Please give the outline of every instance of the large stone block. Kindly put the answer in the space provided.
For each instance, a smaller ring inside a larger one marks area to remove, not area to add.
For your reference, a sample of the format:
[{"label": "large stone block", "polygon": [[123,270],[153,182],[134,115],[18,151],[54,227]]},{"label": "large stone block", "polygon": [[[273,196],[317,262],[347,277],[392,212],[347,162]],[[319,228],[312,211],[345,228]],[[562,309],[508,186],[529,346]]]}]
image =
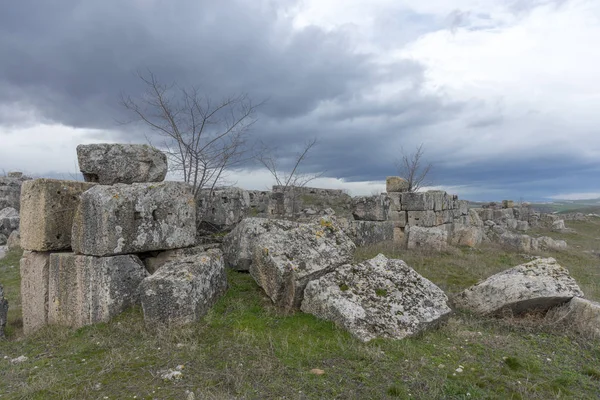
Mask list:
[{"label": "large stone block", "polygon": [[434,210],[434,197],[430,195],[426,192],[420,192],[416,193],[402,193],[402,210],[409,211],[430,211]]},{"label": "large stone block", "polygon": [[387,194],[389,199],[390,199],[390,211],[401,211],[402,209],[402,193],[398,193],[394,192],[393,193],[389,193]]},{"label": "large stone block", "polygon": [[18,173],[13,173],[9,172],[7,176],[0,176],[0,210],[7,208],[13,208],[18,211],[20,208],[20,203],[21,187],[23,182],[31,179],[31,178]]},{"label": "large stone block", "polygon": [[219,243],[215,243],[211,244],[204,244],[192,247],[182,248],[150,253],[150,255],[142,258],[142,260],[147,270],[150,274],[154,273],[164,265],[170,262],[186,257],[206,252],[207,250],[219,247]]},{"label": "large stone block", "polygon": [[131,144],[90,144],[77,146],[77,153],[79,166],[86,182],[94,182],[104,185],[110,185],[118,183],[124,183],[128,184],[135,183],[160,182],[164,180],[167,172],[167,159],[165,154],[157,149],[147,145]]},{"label": "large stone block", "polygon": [[31,334],[46,325],[48,321],[49,261],[50,253],[46,252],[35,252],[25,251],[20,261],[21,291],[23,330],[25,335]]},{"label": "large stone block", "polygon": [[106,322],[139,301],[138,287],[147,274],[144,265],[136,255],[125,255],[110,257],[98,257],[78,255],[71,253],[52,253],[50,257],[48,290],[49,294],[48,323],[70,326],[75,328],[101,322]]},{"label": "large stone block", "polygon": [[[18,212],[15,208],[10,207],[0,210],[0,235],[4,238],[8,238],[15,231],[19,229],[20,223],[20,217]],[[6,240],[3,239],[0,244],[5,244]]]},{"label": "large stone block", "polygon": [[250,213],[250,193],[246,190],[232,187],[230,188],[220,188],[212,190],[208,189],[200,191],[197,201],[197,222],[199,231],[210,232],[218,232],[231,230],[244,218]]},{"label": "large stone block", "polygon": [[407,222],[407,212],[405,211],[393,211],[395,210],[389,212],[389,219],[394,222],[395,227],[403,228],[406,226]]},{"label": "large stone block", "polygon": [[449,210],[453,208],[453,202],[452,197],[447,195],[446,191],[428,191],[427,194],[432,197],[434,206],[434,211],[438,212],[441,211]]},{"label": "large stone block", "polygon": [[408,235],[407,244],[408,249],[422,248],[440,251],[447,249],[448,233],[445,228],[435,227],[425,228],[427,227],[409,226],[406,231],[406,233]]},{"label": "large stone block", "polygon": [[145,320],[147,327],[156,327],[160,325],[181,325],[197,321],[206,314],[227,289],[227,283],[222,254],[219,249],[213,249],[206,252],[172,261],[164,265],[153,275],[144,279],[140,287],[140,296]]},{"label": "large stone block", "polygon": [[388,212],[390,208],[390,198],[386,195],[377,195],[373,196],[368,196],[356,197],[352,199],[353,207],[353,216],[356,220],[369,221],[386,221],[388,218]]},{"label": "large stone block", "polygon": [[310,282],[306,287],[301,309],[318,317],[330,321],[347,330],[360,341],[368,341],[379,337],[383,338],[400,339],[414,335],[437,326],[449,316],[451,311],[447,304],[447,297],[441,289],[406,265],[402,260],[388,259],[381,254],[376,257],[357,265],[346,264],[318,279]]},{"label": "large stone block", "polygon": [[5,328],[7,323],[8,315],[8,309],[9,305],[7,300],[4,297],[4,291],[2,285],[0,285],[0,339],[4,338],[5,336]]},{"label": "large stone block", "polygon": [[442,225],[437,223],[437,217],[435,211],[407,211],[407,225],[410,226],[433,227],[437,225]]},{"label": "large stone block", "polygon": [[71,233],[74,215],[80,200],[80,195],[95,185],[90,183],[49,179],[37,179],[24,182],[22,186],[21,205],[21,218],[20,225],[21,245],[23,249],[34,251],[48,251],[67,250],[71,248]]},{"label": "large stone block", "polygon": [[494,275],[483,281],[469,288],[454,298],[457,307],[470,310],[480,314],[495,314],[509,308],[513,313],[517,314],[528,311],[538,310],[545,311],[557,305],[568,301],[575,297],[582,297],[583,293],[575,281],[569,274],[568,270],[560,265],[552,258],[540,258]]},{"label": "large stone block", "polygon": [[388,193],[397,192],[404,192],[408,191],[409,187],[409,182],[404,179],[400,177],[396,176],[388,176],[386,179],[386,190]]},{"label": "large stone block", "polygon": [[578,297],[573,297],[569,302],[562,306],[554,308],[546,314],[545,319],[554,325],[559,323],[571,330],[583,335],[588,338],[600,339],[600,303]]},{"label": "large stone block", "polygon": [[476,247],[478,245],[483,241],[484,237],[484,230],[482,227],[474,226],[456,225],[454,229],[452,230],[450,240],[451,244],[456,245],[472,247]]},{"label": "large stone block", "polygon": [[440,226],[438,225],[448,224],[452,223],[454,218],[454,214],[452,210],[445,210],[443,211],[435,211],[436,220],[434,226]]},{"label": "large stone block", "polygon": [[357,246],[364,246],[393,241],[394,237],[394,225],[393,221],[350,221],[350,229],[346,232]]},{"label": "large stone block", "polygon": [[72,243],[74,252],[80,254],[103,256],[171,249],[193,246],[196,241],[196,203],[189,184],[181,182],[161,182],[157,183],[116,184],[111,186],[99,185],[89,190],[83,194],[74,219]]}]

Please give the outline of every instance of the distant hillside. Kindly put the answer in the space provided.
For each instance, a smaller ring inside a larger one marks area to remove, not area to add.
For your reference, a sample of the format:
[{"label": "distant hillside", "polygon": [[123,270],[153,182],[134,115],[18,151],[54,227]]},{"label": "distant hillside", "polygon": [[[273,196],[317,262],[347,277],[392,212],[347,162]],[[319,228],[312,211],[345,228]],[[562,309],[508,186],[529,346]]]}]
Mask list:
[{"label": "distant hillside", "polygon": [[[586,214],[594,213],[595,214],[600,214],[600,198],[596,199],[580,200],[568,200],[545,202],[532,202],[531,205],[536,211],[546,213],[559,213],[559,214],[580,212]],[[488,202],[469,202],[469,207],[480,207],[484,204],[488,204]],[[501,204],[501,201],[496,202]]]}]

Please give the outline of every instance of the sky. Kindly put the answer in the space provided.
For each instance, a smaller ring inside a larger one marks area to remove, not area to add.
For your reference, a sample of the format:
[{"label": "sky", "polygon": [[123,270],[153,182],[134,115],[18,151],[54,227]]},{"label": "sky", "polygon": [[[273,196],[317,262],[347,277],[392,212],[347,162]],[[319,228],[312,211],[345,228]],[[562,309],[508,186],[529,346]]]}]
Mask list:
[{"label": "sky", "polygon": [[[105,142],[143,143],[154,134],[138,124],[121,124],[130,117],[119,102],[121,93],[138,99],[145,90],[136,72],[150,70],[162,81],[184,87],[198,86],[207,97],[217,99],[244,92],[259,105],[251,138],[274,147],[284,169],[308,140],[318,139],[303,166],[302,173],[324,173],[311,186],[348,189],[355,196],[385,191],[385,176],[396,175],[396,160],[422,143],[426,162],[432,162],[431,185],[471,200],[600,198],[600,1],[594,0],[252,0],[201,1],[197,0],[104,0],[45,2],[23,0],[6,3],[0,16],[0,171],[21,170],[33,176],[78,177],[76,144]],[[236,186],[264,190],[274,183],[269,173],[254,162],[228,173],[227,179]]]}]

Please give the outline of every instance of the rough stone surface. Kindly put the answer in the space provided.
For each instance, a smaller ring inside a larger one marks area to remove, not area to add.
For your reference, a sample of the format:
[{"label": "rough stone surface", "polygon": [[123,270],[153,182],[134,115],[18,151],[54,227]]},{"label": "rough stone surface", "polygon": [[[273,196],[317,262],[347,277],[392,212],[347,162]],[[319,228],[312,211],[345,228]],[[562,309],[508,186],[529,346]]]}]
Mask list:
[{"label": "rough stone surface", "polygon": [[20,217],[18,211],[14,208],[8,207],[0,210],[0,235],[5,239],[0,240],[0,244],[5,244],[10,236],[14,231],[19,229],[20,223]]},{"label": "rough stone surface", "polygon": [[139,301],[138,287],[147,274],[143,264],[136,255],[125,255],[110,257],[98,257],[78,255],[71,253],[52,253],[50,257],[49,267],[48,302],[48,323],[70,326],[75,328],[96,323],[108,321]]},{"label": "rough stone surface", "polygon": [[304,292],[304,299],[301,306],[301,310],[323,319],[335,322],[338,326],[347,330],[361,341],[368,341],[379,337],[384,338],[401,339],[421,332],[437,325],[450,314],[451,310],[446,303],[448,299],[442,290],[409,267],[401,260],[388,259],[381,254],[376,257],[357,265],[346,264],[316,280],[309,282]]},{"label": "rough stone surface", "polygon": [[20,261],[21,290],[23,329],[25,335],[31,334],[44,326],[48,324],[48,307],[49,261],[50,253],[46,252],[35,252],[25,251]]},{"label": "rough stone surface", "polygon": [[147,326],[154,327],[161,325],[180,325],[196,321],[206,314],[227,289],[227,283],[222,254],[219,249],[212,249],[202,253],[175,260],[164,265],[153,275],[144,279],[140,287],[141,302],[144,314],[144,318]]},{"label": "rough stone surface", "polygon": [[451,234],[450,242],[454,245],[473,247],[475,247],[481,243],[484,239],[484,235],[483,228],[476,226],[468,226],[460,225],[455,228]]},{"label": "rough stone surface", "polygon": [[365,246],[384,242],[393,241],[394,237],[394,223],[391,221],[350,221],[349,229],[344,231],[357,246]]},{"label": "rough stone surface", "polygon": [[153,183],[116,184],[111,186],[99,185],[83,193],[74,219],[72,243],[74,252],[87,255],[104,256],[188,247],[196,243],[196,202],[188,184],[181,182],[161,182]]},{"label": "rough stone surface", "polygon": [[439,251],[445,250],[447,247],[448,237],[448,233],[445,229],[437,227],[430,227],[430,228],[415,226],[409,226],[406,231],[408,237],[407,246],[410,250],[418,247],[429,248]]},{"label": "rough stone surface", "polygon": [[20,239],[20,234],[18,230],[16,230],[12,232],[8,238],[6,243],[8,250],[14,250],[19,249],[21,248]]},{"label": "rough stone surface", "polygon": [[176,260],[182,258],[203,253],[210,249],[219,247],[219,243],[214,243],[212,244],[204,244],[192,247],[168,250],[159,252],[152,252],[155,253],[145,257],[141,257],[144,264],[148,272],[152,274],[165,264]]},{"label": "rough stone surface", "polygon": [[527,235],[517,234],[509,232],[504,232],[498,236],[499,243],[503,245],[514,249],[519,251],[528,252],[532,251],[532,238]]},{"label": "rough stone surface", "polygon": [[388,176],[386,179],[386,190],[388,193],[397,192],[405,192],[408,190],[409,186],[408,181],[400,177],[396,176]]},{"label": "rough stone surface", "polygon": [[250,195],[249,191],[242,189],[233,187],[231,188],[221,188],[213,190],[202,190],[199,195],[197,201],[197,222],[199,231],[216,232],[232,230],[238,223],[250,213]]},{"label": "rough stone surface", "polygon": [[110,185],[118,183],[124,183],[128,184],[135,183],[158,182],[164,181],[167,171],[167,160],[166,155],[157,149],[147,145],[131,144],[90,144],[77,146],[77,153],[79,166],[86,182],[94,182],[104,185]]},{"label": "rough stone surface", "polygon": [[600,339],[600,303],[577,297],[573,297],[569,302],[562,306],[550,310],[546,316],[546,319],[553,324],[561,323],[570,329],[589,338]]},{"label": "rough stone surface", "polygon": [[298,308],[302,300],[304,288],[308,282],[317,278],[352,260],[355,246],[348,236],[334,223],[329,218],[322,218],[319,222],[302,224],[286,231],[278,230],[270,231],[259,236],[254,241],[252,262],[249,270],[254,279],[276,305],[284,309]]},{"label": "rough stone surface", "polygon": [[352,199],[353,209],[353,216],[356,220],[369,221],[386,221],[388,218],[388,213],[390,206],[390,198],[386,195],[377,195],[373,196],[366,196],[356,197]]},{"label": "rough stone surface", "polygon": [[564,220],[557,220],[552,223],[551,229],[555,231],[562,231],[566,229],[565,223]]},{"label": "rough stone surface", "polygon": [[[412,226],[429,227],[433,227],[437,225],[437,217],[435,211],[407,211],[407,225]],[[439,226],[444,223],[443,221]]]},{"label": "rough stone surface", "polygon": [[0,339],[4,338],[5,336],[5,329],[7,322],[8,313],[8,309],[9,305],[7,300],[4,297],[4,291],[2,285],[0,285]]},{"label": "rough stone surface", "polygon": [[30,177],[24,176],[22,174],[9,172],[7,176],[0,176],[0,210],[7,208],[13,208],[19,211],[20,205],[21,186],[24,181],[32,179]]},{"label": "rough stone surface", "polygon": [[556,240],[549,237],[543,237],[532,239],[532,247],[536,250],[565,250],[568,246],[566,241],[562,240]]},{"label": "rough stone surface", "polygon": [[405,211],[401,211],[391,210],[389,213],[389,218],[393,223],[394,221],[394,226],[398,228],[403,228],[406,226],[407,222],[407,212]]},{"label": "rough stone surface", "polygon": [[67,250],[71,248],[71,232],[74,215],[80,200],[80,195],[95,185],[90,183],[49,179],[36,179],[24,182],[22,186],[20,232],[22,249],[34,251],[50,251]]},{"label": "rough stone surface", "polygon": [[421,192],[415,193],[412,192],[408,193],[403,193],[401,198],[402,210],[409,211],[433,211],[435,205],[434,201],[434,197],[427,192]]},{"label": "rough stone surface", "polygon": [[479,314],[495,314],[509,308],[513,313],[518,314],[526,311],[539,310],[547,310],[559,304],[564,303],[575,297],[582,297],[583,293],[575,281],[569,274],[568,270],[559,265],[554,258],[539,258],[525,264],[520,265],[492,276],[485,280],[469,288],[460,294],[454,299],[457,307],[474,311]]}]

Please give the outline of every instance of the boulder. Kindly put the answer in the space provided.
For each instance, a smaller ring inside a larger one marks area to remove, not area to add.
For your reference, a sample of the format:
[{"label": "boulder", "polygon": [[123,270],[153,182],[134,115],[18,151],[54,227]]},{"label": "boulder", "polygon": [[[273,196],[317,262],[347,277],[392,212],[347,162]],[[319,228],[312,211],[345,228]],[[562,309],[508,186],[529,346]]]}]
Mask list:
[{"label": "boulder", "polygon": [[72,245],[75,253],[88,255],[104,256],[188,247],[196,243],[196,204],[190,186],[183,182],[161,182],[153,183],[116,184],[111,186],[98,185],[82,194],[73,223]]},{"label": "boulder", "polygon": [[148,272],[152,274],[165,264],[176,260],[182,258],[203,253],[210,249],[216,248],[220,247],[218,243],[214,243],[210,244],[204,244],[192,247],[168,250],[159,252],[155,252],[145,257],[140,256]]},{"label": "boulder", "polygon": [[471,247],[475,247],[481,243],[484,239],[483,227],[473,226],[457,225],[451,234],[450,241],[452,245],[466,246]]},{"label": "boulder", "polygon": [[19,249],[21,248],[20,239],[20,234],[18,230],[14,230],[9,236],[6,243],[8,250],[14,250]]},{"label": "boulder", "polygon": [[469,219],[468,220],[468,225],[478,227],[484,227],[484,223],[482,219],[480,217],[478,212],[474,209],[469,209],[468,212]]},{"label": "boulder", "polygon": [[143,280],[140,287],[140,293],[145,322],[148,327],[181,325],[197,321],[208,312],[227,289],[227,280],[221,251],[217,249],[212,249],[205,252],[168,262],[152,275]]},{"label": "boulder", "polygon": [[144,265],[136,255],[124,255],[109,257],[97,257],[81,255],[70,253],[52,253],[49,260],[49,279],[48,290],[49,296],[48,323],[69,326],[74,328],[107,321],[139,302],[139,285],[147,275]]},{"label": "boulder", "polygon": [[86,182],[94,182],[103,185],[110,185],[118,183],[130,184],[135,183],[160,182],[164,180],[167,172],[167,159],[165,154],[157,149],[148,145],[130,144],[91,144],[77,146],[77,154],[79,166]]},{"label": "boulder", "polygon": [[351,221],[348,229],[344,231],[352,240],[357,246],[365,246],[394,240],[394,225],[393,221]]},{"label": "boulder", "polygon": [[31,251],[48,251],[69,250],[71,246],[71,232],[74,215],[80,200],[80,195],[95,185],[90,183],[49,179],[44,179],[27,180],[22,186],[20,231],[22,248]]},{"label": "boulder", "polygon": [[8,317],[8,309],[9,305],[7,300],[4,297],[4,291],[2,285],[0,285],[0,339],[4,338],[5,336],[5,328],[7,323]]},{"label": "boulder", "polygon": [[302,300],[304,288],[308,282],[330,272],[342,264],[349,263],[353,258],[355,245],[331,219],[323,217],[319,222],[299,224],[295,227],[286,231],[278,230],[270,230],[254,239],[252,262],[249,269],[251,275],[276,305],[285,310],[299,307]]},{"label": "boulder", "polygon": [[200,192],[197,201],[197,222],[199,231],[215,232],[228,231],[232,229],[244,218],[250,213],[250,195],[248,191],[240,188],[230,187],[232,188],[220,188],[212,190],[207,189]]},{"label": "boulder", "polygon": [[405,230],[408,237],[407,246],[410,249],[414,249],[419,247],[441,251],[445,250],[447,248],[448,236],[447,230],[437,227],[428,227],[410,226]]},{"label": "boulder", "polygon": [[528,221],[526,221],[518,220],[517,223],[516,230],[524,232],[529,230],[529,225]]},{"label": "boulder", "polygon": [[510,310],[515,314],[536,310],[545,311],[557,305],[568,301],[575,297],[582,297],[583,293],[575,281],[569,274],[567,269],[559,265],[554,258],[539,258],[515,267],[492,276],[460,293],[454,300],[457,307],[473,311],[478,314],[487,315],[500,313],[504,310]]},{"label": "boulder", "polygon": [[25,251],[20,261],[21,293],[23,328],[24,334],[28,335],[47,325],[48,321],[49,261],[50,253],[46,252],[35,252]]},{"label": "boulder", "polygon": [[562,231],[566,229],[565,223],[564,220],[560,219],[562,220],[557,220],[552,223],[551,229],[554,231]]},{"label": "boulder", "polygon": [[7,208],[13,208],[18,211],[20,208],[20,204],[21,186],[24,181],[32,179],[31,178],[23,175],[18,176],[18,173],[11,173],[9,172],[7,176],[0,176],[0,210]]},{"label": "boulder", "polygon": [[390,199],[387,195],[383,194],[381,195],[356,197],[352,199],[353,210],[352,215],[356,220],[369,221],[386,221],[388,218],[388,214],[390,207]]},{"label": "boulder", "polygon": [[0,235],[4,237],[4,240],[0,241],[0,244],[5,244],[8,238],[14,231],[19,229],[20,223],[20,217],[18,211],[14,208],[8,207],[0,210]]},{"label": "boulder", "polygon": [[[532,249],[532,238],[527,235],[517,234],[508,232],[504,232],[499,235],[499,243],[507,247],[509,247],[518,251],[526,252],[530,252]],[[499,234],[500,232],[498,229],[497,231]],[[497,226],[493,227],[497,229]]]},{"label": "boulder", "polygon": [[408,191],[409,187],[409,182],[404,179],[400,177],[396,176],[388,176],[386,179],[386,190],[388,193],[397,192],[404,192]]},{"label": "boulder", "polygon": [[561,323],[570,329],[589,338],[596,339],[600,339],[600,303],[578,297],[573,297],[569,302],[562,306],[552,309],[546,315],[546,320],[552,324]]},{"label": "boulder", "polygon": [[534,238],[532,240],[532,250],[565,250],[568,246],[566,241],[562,240],[555,240],[549,237],[542,236],[544,237]]},{"label": "boulder", "polygon": [[419,333],[436,326],[452,313],[447,304],[447,297],[441,289],[406,265],[402,260],[387,259],[384,255],[380,254],[374,258],[356,265],[346,264],[319,278],[308,283],[304,292],[304,299],[301,306],[302,311],[333,322],[338,326],[348,331],[358,339],[365,342],[377,338],[401,339]]}]

